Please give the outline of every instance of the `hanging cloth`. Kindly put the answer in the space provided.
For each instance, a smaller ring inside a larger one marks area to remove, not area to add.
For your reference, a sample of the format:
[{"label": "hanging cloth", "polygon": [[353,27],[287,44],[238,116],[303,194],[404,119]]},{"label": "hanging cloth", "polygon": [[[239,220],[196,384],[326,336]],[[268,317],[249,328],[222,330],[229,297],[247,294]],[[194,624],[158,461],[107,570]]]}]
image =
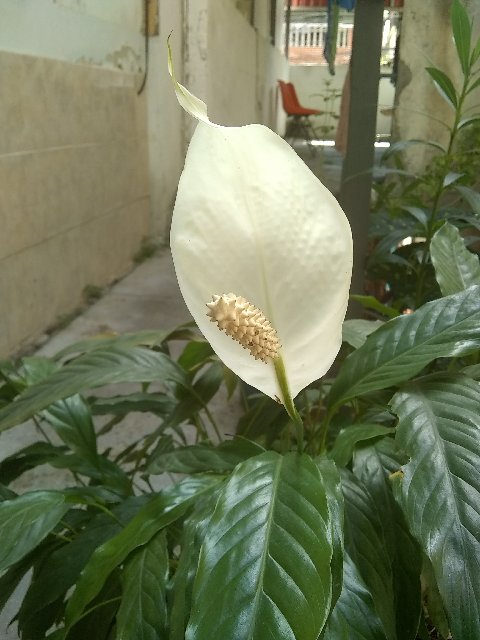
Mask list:
[{"label": "hanging cloth", "polygon": [[354,9],[355,4],[355,0],[328,0],[328,12],[327,31],[324,52],[324,56],[328,64],[329,71],[331,75],[335,75],[335,62],[337,46],[337,42],[339,18],[339,14],[340,8],[350,11]]}]

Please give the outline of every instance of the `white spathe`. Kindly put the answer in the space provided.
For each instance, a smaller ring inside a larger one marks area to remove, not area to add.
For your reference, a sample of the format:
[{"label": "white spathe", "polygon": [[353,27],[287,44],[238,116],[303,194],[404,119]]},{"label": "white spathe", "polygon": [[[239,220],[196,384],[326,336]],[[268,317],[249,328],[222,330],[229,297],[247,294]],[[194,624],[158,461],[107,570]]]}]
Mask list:
[{"label": "white spathe", "polygon": [[[290,393],[293,398],[310,383],[326,373],[339,350],[342,339],[342,323],[346,312],[352,265],[352,242],[349,224],[336,200],[283,139],[264,126],[223,127],[209,123],[205,113],[192,138],[178,189],[171,229],[171,248],[180,289],[193,318],[222,361],[247,383],[272,397],[282,397],[272,361],[255,360],[250,353],[224,333],[206,316],[212,296],[231,293],[243,297],[261,310],[277,332]],[[184,88],[176,84],[177,97],[185,108]]]}]

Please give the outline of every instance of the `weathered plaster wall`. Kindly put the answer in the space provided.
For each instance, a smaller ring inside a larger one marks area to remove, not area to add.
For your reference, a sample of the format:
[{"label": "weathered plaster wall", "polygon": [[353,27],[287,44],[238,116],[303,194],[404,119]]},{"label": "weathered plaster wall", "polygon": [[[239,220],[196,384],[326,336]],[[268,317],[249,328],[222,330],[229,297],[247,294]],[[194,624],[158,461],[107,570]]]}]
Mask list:
[{"label": "weathered plaster wall", "polygon": [[[448,138],[448,132],[443,123],[451,125],[453,121],[453,112],[446,102],[439,94],[425,69],[429,66],[436,66],[449,75],[459,87],[462,80],[461,72],[456,56],[453,40],[451,36],[450,15],[451,0],[405,0],[402,25],[399,73],[396,95],[393,128],[394,138],[398,140],[418,139],[435,141],[444,144]],[[409,166],[415,171],[421,171],[432,157],[432,151],[425,145],[416,145],[407,151]],[[480,0],[468,0],[464,3],[472,17],[476,19],[478,32],[480,13]],[[474,105],[479,103],[479,91],[469,98]]]},{"label": "weathered plaster wall", "polygon": [[[287,64],[279,49],[270,44],[269,2],[256,3],[253,26],[237,8],[235,0],[160,0],[160,33],[150,38],[148,81],[144,93],[136,95],[144,74],[143,0],[3,0],[0,24],[0,64],[2,87],[0,101],[0,357],[20,348],[79,305],[85,285],[103,285],[126,272],[143,237],[150,234],[167,241],[170,217],[187,142],[196,123],[178,107],[166,68],[166,37],[173,30],[171,43],[178,77],[195,93],[207,101],[212,119],[223,124],[265,123],[275,129],[283,114],[277,107],[276,79],[287,76]],[[277,24],[281,25],[281,2],[277,2]]]},{"label": "weathered plaster wall", "polygon": [[[282,43],[270,44],[268,2],[258,3],[254,15],[254,26],[249,22],[232,1],[222,0],[186,0],[185,24],[186,28],[185,81],[194,92],[207,102],[211,119],[221,124],[238,126],[254,122],[266,124],[274,129],[278,127],[277,79],[286,77],[288,71],[286,62],[279,48]],[[277,3],[279,12],[282,3]]]},{"label": "weathered plaster wall", "polygon": [[0,94],[0,284],[0,357],[18,349],[79,305],[85,285],[104,285],[125,273],[144,236],[150,233],[147,159],[146,98],[137,94],[143,68],[143,38],[140,32],[141,3],[128,0],[105,0],[101,3],[84,0],[2,0],[2,16],[0,22],[0,62],[2,90]]}]

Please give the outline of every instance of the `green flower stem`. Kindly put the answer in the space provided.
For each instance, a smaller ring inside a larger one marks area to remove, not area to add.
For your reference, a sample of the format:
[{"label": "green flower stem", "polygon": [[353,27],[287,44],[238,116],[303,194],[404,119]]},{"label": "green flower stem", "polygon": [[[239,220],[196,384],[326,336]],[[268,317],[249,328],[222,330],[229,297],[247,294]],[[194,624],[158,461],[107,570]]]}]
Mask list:
[{"label": "green flower stem", "polygon": [[[427,264],[430,253],[430,245],[435,229],[435,225],[441,201],[442,196],[445,190],[444,182],[445,178],[450,170],[450,162],[445,162],[444,167],[438,178],[438,184],[434,196],[429,219],[427,224],[426,237],[421,258],[419,267],[417,273],[417,284],[415,298],[415,309],[423,304],[424,290]],[[458,99],[453,126],[450,130],[450,135],[448,147],[446,151],[445,157],[450,161],[454,147],[460,127],[460,123],[463,112],[463,104],[468,93],[470,74],[470,70],[464,77],[463,85]]]},{"label": "green flower stem", "polygon": [[280,355],[274,361],[275,372],[281,393],[281,399],[288,414],[295,426],[297,435],[297,445],[298,453],[302,453],[304,446],[304,427],[303,422],[295,406],[289,390],[284,363]]}]

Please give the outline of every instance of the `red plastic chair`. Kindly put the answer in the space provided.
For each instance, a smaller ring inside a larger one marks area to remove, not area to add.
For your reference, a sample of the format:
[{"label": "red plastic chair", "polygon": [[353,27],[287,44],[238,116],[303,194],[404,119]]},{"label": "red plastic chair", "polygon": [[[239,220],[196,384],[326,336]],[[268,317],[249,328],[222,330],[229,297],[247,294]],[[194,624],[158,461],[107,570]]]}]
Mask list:
[{"label": "red plastic chair", "polygon": [[[300,104],[294,85],[290,82],[285,82],[278,79],[281,95],[283,108],[287,116],[287,132],[285,139],[293,139],[293,133],[297,130],[301,131],[306,142],[311,143],[312,139],[315,135],[314,129],[309,117],[316,115],[321,115],[323,112],[319,110],[305,107]],[[289,129],[291,134],[287,135],[289,131]],[[310,145],[310,149],[314,148]]]}]

